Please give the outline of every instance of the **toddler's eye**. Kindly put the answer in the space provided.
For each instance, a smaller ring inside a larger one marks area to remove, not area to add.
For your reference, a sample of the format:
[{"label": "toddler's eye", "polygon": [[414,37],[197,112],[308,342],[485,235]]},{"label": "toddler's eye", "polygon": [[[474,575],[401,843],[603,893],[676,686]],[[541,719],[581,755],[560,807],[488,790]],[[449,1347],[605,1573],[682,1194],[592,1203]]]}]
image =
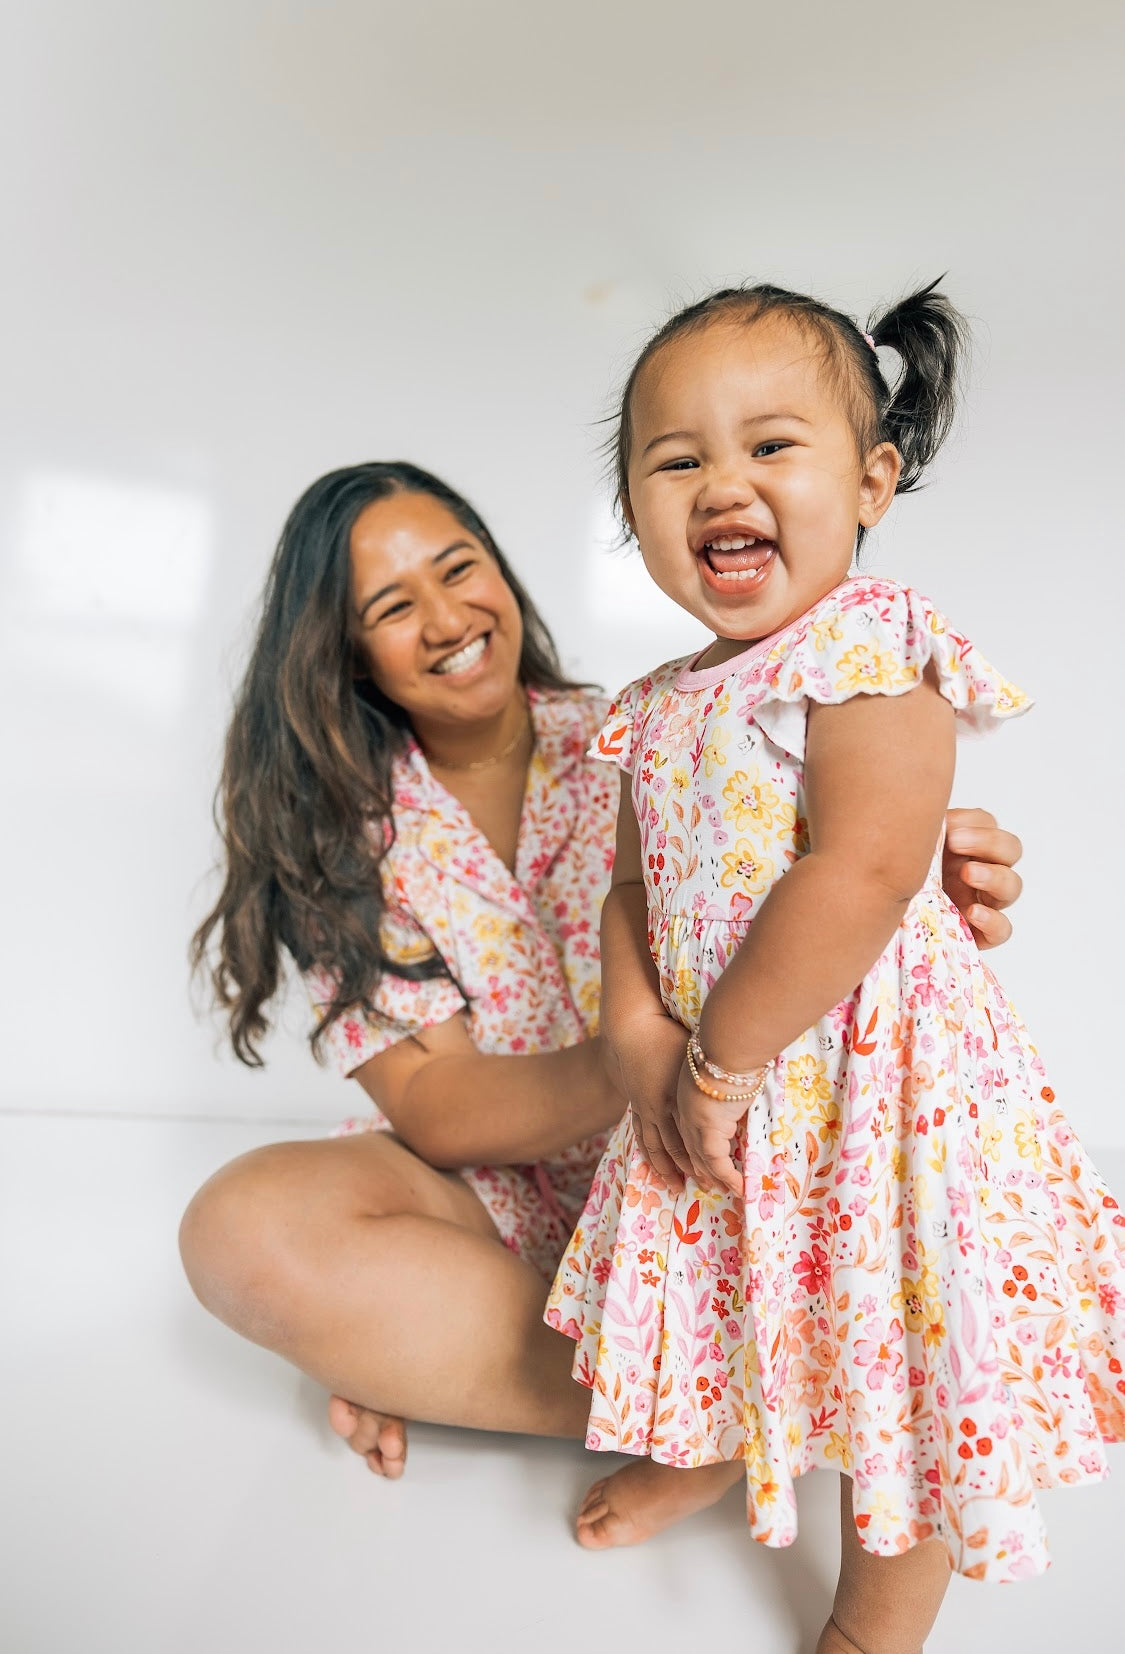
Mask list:
[{"label": "toddler's eye", "polygon": [[781,451],[791,445],[781,439],[759,444],[754,451],[754,457],[767,457],[771,454]]},{"label": "toddler's eye", "polygon": [[697,460],[685,457],[681,457],[667,462],[659,468],[664,471],[683,470],[699,466]]}]

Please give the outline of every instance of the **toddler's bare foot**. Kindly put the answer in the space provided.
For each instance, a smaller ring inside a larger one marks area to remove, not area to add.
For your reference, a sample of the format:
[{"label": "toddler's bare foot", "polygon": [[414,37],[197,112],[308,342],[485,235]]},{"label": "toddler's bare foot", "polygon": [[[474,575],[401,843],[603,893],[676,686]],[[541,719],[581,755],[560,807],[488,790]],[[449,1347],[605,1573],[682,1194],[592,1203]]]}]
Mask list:
[{"label": "toddler's bare foot", "polygon": [[353,1451],[363,1457],[373,1472],[388,1479],[398,1479],[404,1473],[406,1457],[406,1425],[404,1420],[362,1407],[339,1396],[331,1396],[328,1409],[329,1423],[334,1431],[346,1441]]},{"label": "toddler's bare foot", "polygon": [[745,1473],[742,1461],[724,1462],[689,1470],[680,1469],[642,1458],[593,1485],[587,1493],[577,1518],[576,1537],[583,1547],[596,1549],[639,1544],[671,1525],[711,1505]]}]

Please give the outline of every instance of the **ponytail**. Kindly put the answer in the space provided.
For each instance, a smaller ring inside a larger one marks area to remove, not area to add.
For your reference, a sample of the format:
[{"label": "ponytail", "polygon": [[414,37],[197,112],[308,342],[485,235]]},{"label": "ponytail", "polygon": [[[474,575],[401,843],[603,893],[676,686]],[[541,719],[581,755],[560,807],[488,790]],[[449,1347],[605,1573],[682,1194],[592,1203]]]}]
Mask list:
[{"label": "ponytail", "polygon": [[893,442],[904,461],[896,493],[913,492],[950,432],[957,409],[961,372],[970,347],[967,322],[937,288],[939,278],[869,320],[869,333],[876,347],[894,349],[903,365],[900,377],[888,395],[882,372],[875,368],[882,392],[878,439]]}]

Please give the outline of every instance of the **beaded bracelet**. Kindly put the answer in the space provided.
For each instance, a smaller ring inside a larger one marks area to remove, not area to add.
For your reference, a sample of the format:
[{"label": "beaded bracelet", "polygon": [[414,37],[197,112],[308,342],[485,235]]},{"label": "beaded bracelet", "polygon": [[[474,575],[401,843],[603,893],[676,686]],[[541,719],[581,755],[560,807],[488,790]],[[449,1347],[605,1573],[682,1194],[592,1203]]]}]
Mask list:
[{"label": "beaded bracelet", "polygon": [[745,1073],[729,1072],[709,1060],[705,1055],[697,1032],[692,1032],[689,1041],[689,1049],[692,1057],[697,1065],[713,1078],[734,1086],[748,1086],[752,1084],[756,1075],[764,1070],[755,1070]]},{"label": "beaded bracelet", "polygon": [[[693,1052],[693,1041],[689,1041],[686,1056],[687,1064],[695,1087],[703,1094],[714,1100],[725,1102],[743,1101],[752,1102],[759,1096],[764,1088],[767,1072],[766,1068],[762,1068],[752,1089],[729,1092],[720,1091],[708,1084],[699,1073]],[[741,1077],[747,1081],[753,1076],[748,1075]]]}]

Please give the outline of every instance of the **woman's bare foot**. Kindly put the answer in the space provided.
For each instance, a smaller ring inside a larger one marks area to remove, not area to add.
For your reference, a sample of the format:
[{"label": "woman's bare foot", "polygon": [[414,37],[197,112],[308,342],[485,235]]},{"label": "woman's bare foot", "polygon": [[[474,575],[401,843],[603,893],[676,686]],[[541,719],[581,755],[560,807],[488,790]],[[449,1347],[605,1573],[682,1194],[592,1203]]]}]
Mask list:
[{"label": "woman's bare foot", "polygon": [[663,1529],[715,1503],[744,1473],[742,1461],[724,1462],[690,1470],[680,1469],[642,1458],[593,1485],[587,1493],[576,1520],[576,1537],[583,1547],[595,1549],[632,1545],[644,1542]]},{"label": "woman's bare foot", "polygon": [[331,1428],[348,1443],[352,1450],[364,1458],[372,1472],[388,1479],[397,1479],[403,1475],[406,1459],[406,1423],[401,1418],[382,1414],[360,1406],[339,1396],[332,1396],[329,1403],[328,1415]]}]

